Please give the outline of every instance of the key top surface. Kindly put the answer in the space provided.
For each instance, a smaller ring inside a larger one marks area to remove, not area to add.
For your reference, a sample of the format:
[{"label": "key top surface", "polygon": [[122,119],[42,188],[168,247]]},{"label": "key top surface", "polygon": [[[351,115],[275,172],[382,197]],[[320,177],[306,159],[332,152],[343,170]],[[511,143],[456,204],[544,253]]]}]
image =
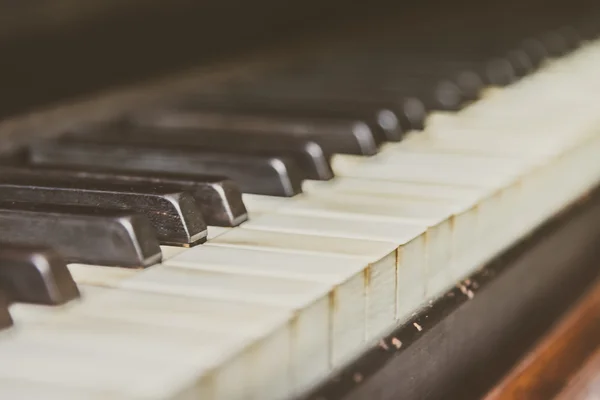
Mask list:
[{"label": "key top surface", "polygon": [[17,246],[0,243],[0,287],[5,290],[11,301],[53,305],[63,304],[79,296],[79,291],[63,259],[55,252],[49,249],[39,248],[28,246]]},{"label": "key top surface", "polygon": [[161,243],[166,244],[185,246],[201,243],[206,240],[207,230],[206,225],[191,195],[178,189],[165,186],[134,184],[125,185],[106,181],[91,182],[46,176],[26,177],[4,173],[0,178],[0,202],[17,201],[31,203],[86,206],[118,210],[134,211],[145,215],[151,222]]},{"label": "key top surface", "polygon": [[105,170],[83,168],[56,167],[28,165],[15,165],[13,166],[0,166],[0,175],[8,174],[21,177],[34,177],[42,179],[51,178],[65,179],[70,181],[95,182],[102,183],[107,182],[126,185],[166,186],[189,192],[194,198],[197,206],[205,220],[206,224],[214,226],[235,226],[247,220],[248,216],[238,185],[225,177],[209,175],[181,174],[160,172]]},{"label": "key top surface", "polygon": [[35,164],[54,165],[86,166],[135,171],[155,171],[188,174],[215,174],[225,176],[235,181],[244,192],[277,196],[293,196],[301,191],[301,176],[294,161],[281,157],[267,157],[208,152],[186,148],[163,148],[159,146],[133,146],[109,144],[98,144],[62,141],[40,143],[30,147],[30,161]]},{"label": "key top surface", "polygon": [[145,216],[121,211],[111,211],[89,207],[49,205],[11,202],[0,203],[0,237],[0,241],[9,244],[31,244],[53,248],[69,262],[79,262],[88,264],[129,267],[146,267],[161,261],[162,256],[160,247],[151,224]]},{"label": "key top surface", "polygon": [[376,154],[379,141],[372,129],[366,124],[361,122],[311,119],[295,119],[248,113],[236,113],[167,109],[141,113],[130,117],[131,123],[141,126],[151,126],[167,128],[189,128],[210,130],[235,131],[251,131],[256,133],[273,134],[306,138],[314,141],[323,147],[327,153],[359,154],[368,155]]},{"label": "key top surface", "polygon": [[137,145],[158,145],[166,147],[187,147],[207,151],[275,157],[282,156],[287,157],[295,161],[306,179],[323,180],[329,180],[334,176],[328,161],[329,156],[318,143],[299,137],[248,132],[209,131],[196,129],[172,129],[145,127],[127,127],[113,126],[101,128],[98,132],[69,135],[75,140],[96,143],[103,143]]},{"label": "key top surface", "polygon": [[[378,137],[390,141],[400,141],[407,126],[402,124],[404,117],[402,102],[385,104],[375,102],[360,98],[350,99],[301,98],[295,93],[291,96],[285,93],[279,93],[275,96],[265,95],[263,91],[249,95],[225,92],[215,96],[197,95],[183,101],[182,110],[213,110],[229,112],[248,113],[293,118],[318,118],[338,120],[354,120],[363,122],[373,130]],[[390,121],[389,113],[393,115],[394,121]],[[382,122],[382,118],[387,120]]]}]

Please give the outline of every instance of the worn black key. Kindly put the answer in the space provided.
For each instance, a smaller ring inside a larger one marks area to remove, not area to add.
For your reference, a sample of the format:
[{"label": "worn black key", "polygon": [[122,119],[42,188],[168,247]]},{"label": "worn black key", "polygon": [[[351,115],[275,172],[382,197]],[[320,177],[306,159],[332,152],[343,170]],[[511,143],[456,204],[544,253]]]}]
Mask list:
[{"label": "worn black key", "polygon": [[220,153],[215,153],[192,149],[184,146],[176,148],[164,148],[160,146],[150,146],[103,144],[64,140],[39,143],[30,147],[30,161],[36,164],[82,166],[88,166],[115,170],[154,171],[187,174],[210,174],[226,176],[236,182],[243,192],[277,196],[292,196],[301,192],[302,179],[297,166],[293,161],[282,157],[267,157]]},{"label": "worn black key", "polygon": [[528,75],[532,73],[535,68],[533,63],[525,50],[517,48],[508,51],[506,58],[511,64],[513,68],[515,77],[520,78]]},{"label": "worn black key", "polygon": [[109,210],[91,207],[55,205],[12,202],[0,202],[0,243],[15,244],[30,243],[38,246],[54,248],[67,262],[74,262],[99,265],[138,268],[150,266],[161,261],[162,253],[153,228],[148,219],[143,215],[130,212]]},{"label": "worn black key", "polygon": [[491,85],[500,86],[504,86],[508,85],[512,83],[516,80],[516,75],[513,67],[510,62],[507,58],[499,57],[486,62],[485,67],[485,72],[486,82]]},{"label": "worn black key", "polygon": [[79,290],[71,275],[63,258],[51,249],[24,245],[0,244],[0,289],[7,293],[11,301],[49,305],[60,305],[79,297]]},{"label": "worn black key", "polygon": [[107,181],[85,181],[46,176],[22,176],[5,173],[0,176],[0,202],[16,201],[30,203],[89,206],[108,209],[134,211],[145,215],[151,222],[162,244],[185,246],[194,245],[206,241],[207,228],[191,194],[169,186],[146,185],[130,183],[126,185]]},{"label": "worn black key", "polygon": [[21,166],[0,166],[0,176],[7,174],[14,176],[44,179],[47,177],[65,179],[70,181],[112,183],[126,185],[166,186],[189,192],[193,197],[207,225],[231,227],[239,225],[248,219],[248,214],[243,202],[240,189],[233,181],[224,177],[207,175],[178,174],[161,172],[127,171],[109,171],[96,169],[40,166],[29,165]]},{"label": "worn black key", "polygon": [[[235,116],[244,115],[265,118],[278,118],[346,120],[362,121],[372,132],[376,143],[381,143],[382,140],[395,142],[401,140],[406,132],[413,128],[415,121],[424,121],[426,111],[423,102],[415,97],[388,96],[386,100],[365,92],[330,90],[324,85],[314,89],[302,82],[298,83],[296,76],[290,80],[277,84],[270,88],[271,81],[259,81],[252,85],[241,87],[237,87],[233,90],[223,90],[219,92],[199,93],[187,97],[178,104],[157,112],[162,113],[209,112]],[[339,144],[331,149],[340,154]],[[362,126],[357,122],[355,128]]]},{"label": "worn black key", "polygon": [[9,297],[7,293],[0,290],[0,330],[11,327],[13,325],[13,321],[9,311],[9,307],[10,303],[9,301]]},{"label": "worn black key", "polygon": [[[385,101],[391,103],[400,103],[408,99],[418,99],[427,110],[455,110],[460,108],[465,104],[466,99],[458,85],[450,79],[445,78],[433,79],[429,76],[418,74],[408,74],[404,75],[400,72],[392,79],[380,79],[380,71],[361,74],[355,74],[326,77],[324,72],[315,71],[314,75],[307,75],[302,77],[290,76],[288,82],[283,82],[272,91],[296,93],[307,97],[311,95],[316,97],[320,96],[324,99],[337,97],[342,98],[366,98],[378,101]],[[356,76],[361,76],[361,79],[356,79]],[[257,88],[257,93],[263,91]]]},{"label": "worn black key", "polygon": [[540,40],[546,51],[550,57],[557,58],[561,57],[566,54],[570,50],[569,45],[566,38],[558,31],[550,31],[540,35]]},{"label": "worn black key", "polygon": [[373,130],[368,124],[358,121],[304,118],[295,118],[267,115],[263,112],[223,111],[206,111],[166,108],[161,110],[153,110],[130,116],[130,122],[139,126],[151,126],[167,128],[184,128],[229,131],[251,131],[257,133],[274,133],[310,139],[321,145],[326,152],[331,153],[366,155],[373,155],[377,153],[379,140]]},{"label": "worn black key", "polygon": [[283,90],[275,96],[270,97],[262,82],[257,82],[260,89],[255,93],[230,93],[224,92],[217,94],[191,96],[183,101],[181,105],[173,107],[179,111],[197,111],[224,112],[268,116],[279,118],[313,119],[318,118],[323,119],[361,121],[374,131],[376,139],[382,138],[387,141],[400,141],[406,131],[407,126],[403,124],[406,119],[406,107],[410,105],[411,99],[402,99],[395,102],[378,102],[359,96],[344,99],[326,98],[321,99],[315,96],[308,98],[302,98],[302,94],[297,91],[290,92]]},{"label": "worn black key", "polygon": [[257,134],[250,132],[229,132],[209,131],[194,129],[108,126],[93,133],[85,132],[85,134],[73,135],[74,140],[81,140],[94,143],[104,143],[133,145],[156,145],[164,148],[173,147],[185,147],[210,152],[226,153],[234,155],[256,155],[268,157],[284,156],[295,161],[304,179],[328,180],[334,177],[329,161],[331,154],[326,154],[322,147],[313,141],[298,137],[267,134]]},{"label": "worn black key", "polygon": [[583,41],[583,37],[574,26],[566,25],[557,29],[556,33],[562,37],[566,46],[569,51],[575,50],[580,47]]},{"label": "worn black key", "polygon": [[534,67],[537,68],[549,58],[549,54],[543,43],[539,39],[532,37],[530,37],[523,40],[520,47],[523,51],[525,51]]}]

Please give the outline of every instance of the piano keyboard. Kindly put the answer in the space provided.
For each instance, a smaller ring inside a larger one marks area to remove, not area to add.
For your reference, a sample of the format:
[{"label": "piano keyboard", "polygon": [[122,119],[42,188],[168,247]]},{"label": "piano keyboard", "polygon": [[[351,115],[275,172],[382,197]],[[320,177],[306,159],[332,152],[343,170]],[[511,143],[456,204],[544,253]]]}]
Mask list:
[{"label": "piano keyboard", "polygon": [[[307,124],[280,141],[275,133],[285,123],[264,117],[253,137],[259,145],[245,152],[240,132],[221,140],[215,135],[195,140],[191,128],[207,121],[206,115],[193,114],[155,120],[152,114],[132,129],[129,122],[105,126],[83,138],[74,131],[57,140],[31,146],[27,165],[3,165],[0,180],[0,219],[12,229],[3,231],[0,258],[2,288],[6,296],[0,320],[6,326],[0,335],[0,396],[5,398],[84,399],[288,399],[302,394],[351,361],[384,336],[541,223],[595,187],[600,177],[600,120],[595,101],[599,87],[600,42],[589,41],[567,55],[545,62],[536,72],[504,87],[488,88],[482,98],[458,110],[429,112],[424,129],[398,133],[394,114],[379,120],[379,136],[369,134],[373,124],[351,124],[341,118]],[[37,246],[21,247],[30,236]],[[312,130],[326,129],[319,137]]]}]

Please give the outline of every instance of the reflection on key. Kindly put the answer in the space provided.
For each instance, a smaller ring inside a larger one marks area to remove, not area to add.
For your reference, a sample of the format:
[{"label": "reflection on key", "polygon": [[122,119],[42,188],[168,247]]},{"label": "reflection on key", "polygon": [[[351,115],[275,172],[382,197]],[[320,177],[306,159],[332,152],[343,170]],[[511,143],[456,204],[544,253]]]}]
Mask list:
[{"label": "reflection on key", "polygon": [[344,120],[361,122],[367,125],[373,132],[377,140],[399,141],[407,128],[405,106],[402,102],[392,102],[384,103],[358,96],[354,98],[327,98],[312,96],[304,98],[295,91],[290,97],[289,91],[275,94],[265,94],[262,90],[260,93],[242,94],[221,93],[216,95],[193,95],[183,101],[181,105],[174,107],[177,112],[193,111],[204,112],[218,112],[239,115],[252,115],[275,118],[283,118],[310,119],[321,118],[325,121],[330,120]]},{"label": "reflection on key", "polygon": [[156,171],[189,174],[213,174],[226,176],[239,184],[243,192],[280,196],[293,196],[301,191],[301,177],[296,164],[291,160],[280,157],[269,157],[219,153],[190,149],[186,147],[164,149],[160,146],[148,146],[82,143],[64,140],[40,143],[30,147],[30,161],[35,164],[54,165],[87,166],[138,171]]},{"label": "reflection on key", "polygon": [[134,211],[143,214],[149,219],[157,233],[158,238],[162,244],[188,246],[204,242],[207,234],[206,225],[191,195],[178,189],[166,186],[131,184],[127,185],[115,184],[109,181],[99,182],[88,182],[79,180],[59,179],[47,176],[26,177],[3,174],[0,178],[0,201],[5,202],[16,201],[30,203],[68,205],[77,205],[108,209]]},{"label": "reflection on key", "polygon": [[328,156],[319,144],[308,139],[290,136],[267,134],[256,134],[252,132],[230,132],[208,131],[197,129],[184,129],[140,127],[107,126],[91,133],[87,132],[70,136],[74,140],[92,143],[105,143],[131,145],[158,145],[165,148],[176,147],[186,147],[211,152],[277,157],[282,156],[294,160],[299,167],[305,179],[326,180],[331,179],[333,175],[328,160]]},{"label": "reflection on key", "polygon": [[29,246],[19,246],[0,243],[0,286],[7,294],[11,301],[54,305],[63,304],[79,296],[79,291],[63,259],[53,250]]},{"label": "reflection on key", "polygon": [[0,204],[0,242],[11,244],[33,243],[53,248],[69,262],[76,262],[99,265],[129,267],[146,267],[161,261],[162,257],[159,244],[156,239],[154,230],[147,218],[142,215],[119,211],[111,211],[89,207],[65,206],[9,202]]},{"label": "reflection on key", "polygon": [[295,119],[249,114],[169,109],[158,111],[154,110],[131,117],[133,123],[142,126],[153,126],[167,128],[186,128],[229,131],[230,132],[249,131],[259,134],[278,134],[309,139],[314,141],[323,147],[327,153],[355,154],[372,155],[376,153],[379,141],[371,128],[366,124],[361,122],[312,119]]},{"label": "reflection on key", "polygon": [[42,179],[54,178],[67,180],[71,182],[83,182],[103,184],[108,182],[123,185],[143,185],[147,187],[166,186],[189,192],[194,198],[196,205],[204,218],[206,224],[214,226],[236,226],[248,219],[247,211],[244,205],[238,185],[234,182],[221,176],[194,174],[180,174],[160,172],[130,171],[113,170],[113,171],[79,167],[75,168],[26,165],[28,166],[0,166],[0,174],[26,178],[35,177]]}]

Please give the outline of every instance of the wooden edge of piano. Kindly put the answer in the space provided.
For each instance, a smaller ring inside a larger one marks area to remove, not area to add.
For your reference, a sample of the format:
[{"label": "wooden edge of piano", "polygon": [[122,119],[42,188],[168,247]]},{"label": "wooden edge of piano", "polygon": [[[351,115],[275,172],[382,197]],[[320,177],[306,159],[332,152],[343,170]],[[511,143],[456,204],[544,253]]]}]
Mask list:
[{"label": "wooden edge of piano", "polygon": [[[336,374],[323,385],[307,396],[305,400],[358,399],[479,399],[508,373],[553,326],[598,280],[600,257],[600,187],[544,224],[445,295],[417,314],[407,323],[390,334],[349,366]],[[592,347],[600,348],[600,336],[588,337]],[[590,321],[592,331],[598,331],[598,312],[595,320]],[[527,399],[548,398],[534,396]]]},{"label": "wooden edge of piano", "polygon": [[600,372],[600,285],[597,281],[569,310],[536,345],[486,396],[485,400],[508,399],[519,396],[531,398],[582,399],[597,395]]}]

